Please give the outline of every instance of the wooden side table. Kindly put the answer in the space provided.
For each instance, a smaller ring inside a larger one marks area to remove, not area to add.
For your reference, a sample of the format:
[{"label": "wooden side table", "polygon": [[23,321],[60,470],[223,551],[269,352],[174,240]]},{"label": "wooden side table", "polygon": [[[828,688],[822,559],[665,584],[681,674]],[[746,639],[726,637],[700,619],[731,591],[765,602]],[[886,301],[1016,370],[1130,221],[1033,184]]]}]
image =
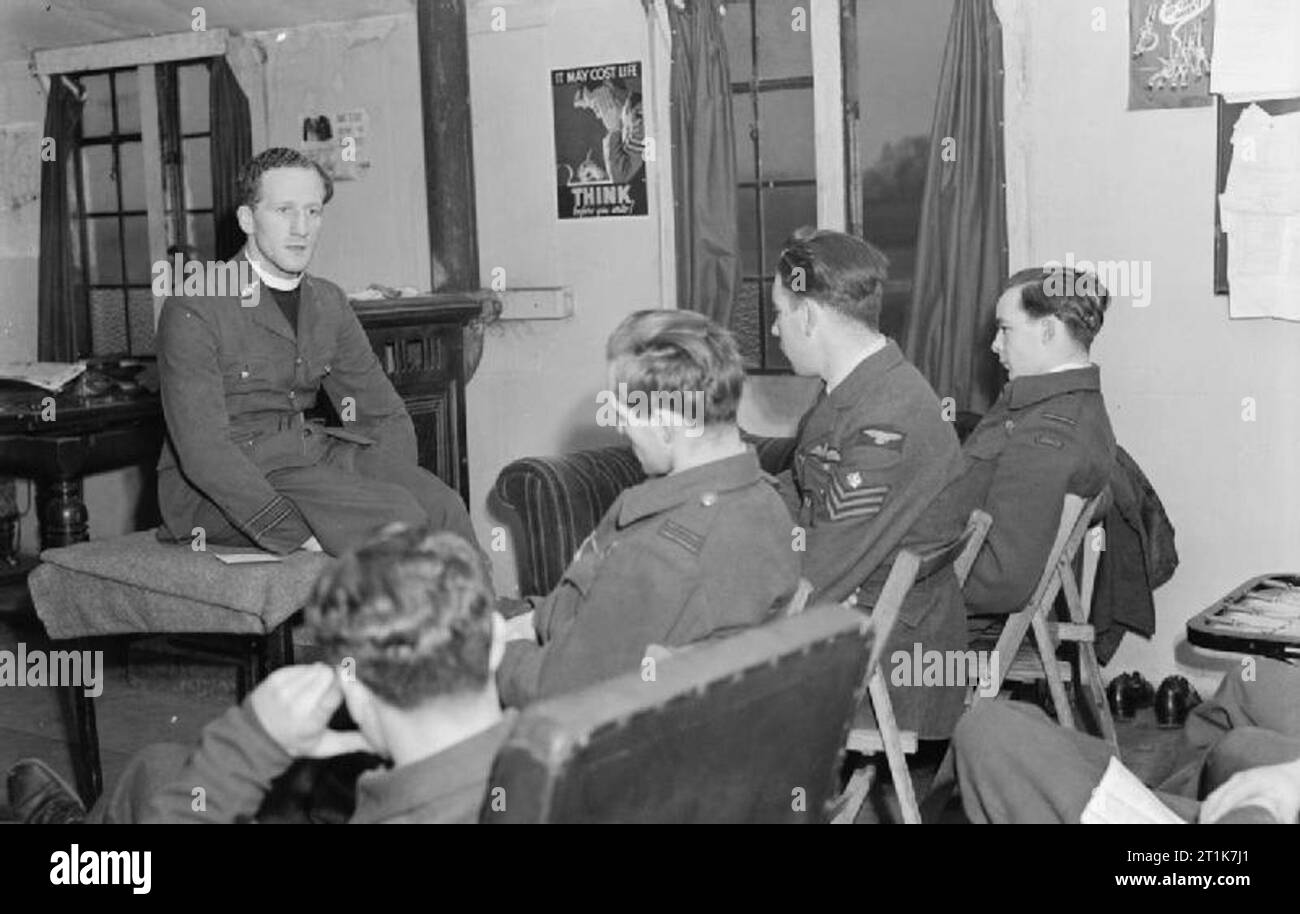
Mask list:
[{"label": "wooden side table", "polygon": [[[57,395],[26,386],[0,387],[0,474],[35,480],[37,487],[37,512],[41,550],[88,540],[88,514],[83,498],[83,480],[86,475],[156,461],[162,444],[164,428],[160,396],[143,390],[133,394],[113,393],[93,397],[80,392],[80,386],[74,385]],[[48,398],[54,399],[52,415]]]}]

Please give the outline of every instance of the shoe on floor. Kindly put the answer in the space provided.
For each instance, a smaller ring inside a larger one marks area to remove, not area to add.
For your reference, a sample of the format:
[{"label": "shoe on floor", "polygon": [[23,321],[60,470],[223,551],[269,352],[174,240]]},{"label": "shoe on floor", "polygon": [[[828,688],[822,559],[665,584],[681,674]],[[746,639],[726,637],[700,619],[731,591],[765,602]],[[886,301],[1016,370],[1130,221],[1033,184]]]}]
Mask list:
[{"label": "shoe on floor", "polygon": [[38,759],[23,759],[10,768],[7,777],[8,796],[12,815],[20,822],[31,824],[67,824],[84,822],[87,811],[73,788],[52,768]]}]

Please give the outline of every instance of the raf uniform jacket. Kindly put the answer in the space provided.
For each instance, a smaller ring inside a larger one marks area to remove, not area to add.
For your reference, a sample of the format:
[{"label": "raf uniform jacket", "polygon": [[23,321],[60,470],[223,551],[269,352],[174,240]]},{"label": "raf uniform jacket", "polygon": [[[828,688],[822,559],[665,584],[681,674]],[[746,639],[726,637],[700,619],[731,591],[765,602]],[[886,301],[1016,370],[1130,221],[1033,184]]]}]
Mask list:
[{"label": "raf uniform jacket", "polygon": [[[802,421],[793,472],[800,497],[799,520],[807,534],[803,574],[816,588],[812,600],[842,601],[853,595],[864,609],[873,605],[900,547],[923,551],[961,535],[969,510],[935,499],[960,473],[960,450],[953,425],[943,419],[938,396],[891,340],[883,348],[866,358],[833,390],[822,395]],[[883,657],[888,664],[897,649],[911,656],[918,643],[924,651],[964,650],[967,642],[964,610],[954,574],[948,569],[915,586],[905,601]],[[965,693],[960,687],[923,685],[920,681],[897,683],[885,671],[899,727],[917,731],[922,738],[947,738],[962,710]]]},{"label": "raf uniform jacket", "polygon": [[[90,820],[110,824],[153,823],[223,824],[253,820],[274,780],[287,771],[294,760],[267,733],[246,699],[242,706],[233,707],[205,727],[198,746],[192,749],[174,744],[154,745],[133,758],[111,795],[91,812]],[[361,774],[356,784],[356,803],[351,824],[468,824],[477,822],[487,789],[493,759],[512,729],[515,715],[509,711],[500,722],[431,756],[402,766],[375,769]],[[204,788],[202,809],[194,808],[194,787]]]},{"label": "raf uniform jacket", "polygon": [[1010,381],[993,407],[967,439],[962,450],[965,466],[960,486],[966,500],[990,513],[994,521],[963,590],[968,608],[974,614],[1006,614],[1022,609],[1042,574],[1059,525],[1064,497],[1069,492],[1089,499],[1104,490],[1114,468],[1116,444],[1100,389],[1099,369],[1095,366],[1021,377]]},{"label": "raf uniform jacket", "polygon": [[637,670],[650,643],[674,648],[769,620],[794,595],[799,579],[799,559],[792,546],[790,517],[752,451],[653,479],[624,491],[579,550],[556,589],[535,606],[534,626],[538,641],[509,641],[496,680],[505,705],[517,706]]},{"label": "raf uniform jacket", "polygon": [[[265,474],[278,468],[311,466],[321,461],[334,437],[383,449],[413,464],[418,460],[414,428],[403,403],[383,371],[346,296],[337,285],[308,274],[303,276],[296,334],[268,291],[259,285],[242,298],[237,288],[229,296],[171,297],[163,305],[158,327],[157,348],[167,437],[158,466],[158,494],[164,526],[173,539],[189,539],[205,500],[215,505],[234,527],[265,550],[284,554],[296,549],[313,534],[292,503],[277,493]],[[349,426],[346,430],[305,423],[302,411],[312,408],[322,387]]]}]

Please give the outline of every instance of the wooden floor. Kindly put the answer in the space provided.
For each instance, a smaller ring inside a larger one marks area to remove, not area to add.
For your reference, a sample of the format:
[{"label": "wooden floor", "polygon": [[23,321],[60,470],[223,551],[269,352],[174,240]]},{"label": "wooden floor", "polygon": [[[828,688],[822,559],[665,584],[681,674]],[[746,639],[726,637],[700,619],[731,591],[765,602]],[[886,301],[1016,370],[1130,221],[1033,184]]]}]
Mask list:
[{"label": "wooden floor", "polygon": [[[175,676],[169,670],[133,663],[128,677],[123,649],[109,650],[105,657],[102,693],[95,700],[105,786],[113,784],[133,752],[146,744],[169,741],[187,744],[196,741],[203,726],[229,706],[234,694],[234,670],[211,670],[211,677]],[[0,822],[7,818],[7,791],[2,778],[14,762],[25,757],[40,757],[71,781],[71,762],[58,692],[50,687],[0,687]],[[49,648],[43,629],[31,609],[24,584],[0,586],[0,650],[15,651],[22,642],[28,651]]]}]

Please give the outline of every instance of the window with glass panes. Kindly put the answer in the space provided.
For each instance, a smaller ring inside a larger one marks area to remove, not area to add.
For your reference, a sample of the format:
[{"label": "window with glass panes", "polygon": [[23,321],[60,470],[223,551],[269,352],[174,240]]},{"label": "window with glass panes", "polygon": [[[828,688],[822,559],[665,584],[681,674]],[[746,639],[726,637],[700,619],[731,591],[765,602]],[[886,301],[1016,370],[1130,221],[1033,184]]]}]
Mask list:
[{"label": "window with glass panes", "polygon": [[159,64],[154,68],[158,105],[158,158],[162,166],[163,211],[150,213],[146,191],[146,166],[139,86],[140,71],[133,67],[77,75],[85,95],[80,131],[77,182],[78,229],[88,294],[90,351],[80,355],[107,356],[136,356],[153,354],[154,303],[151,289],[155,256],[150,249],[150,220],[161,220],[169,259],[172,251],[183,251],[188,258],[214,259],[214,248],[207,61]]},{"label": "window with glass panes", "polygon": [[790,367],[770,331],[773,319],[770,286],[783,241],[797,228],[817,222],[817,196],[813,114],[813,69],[810,34],[806,27],[807,0],[725,0],[723,26],[731,75],[738,176],[738,225],[743,277],[730,322],[750,372],[787,372]]}]

